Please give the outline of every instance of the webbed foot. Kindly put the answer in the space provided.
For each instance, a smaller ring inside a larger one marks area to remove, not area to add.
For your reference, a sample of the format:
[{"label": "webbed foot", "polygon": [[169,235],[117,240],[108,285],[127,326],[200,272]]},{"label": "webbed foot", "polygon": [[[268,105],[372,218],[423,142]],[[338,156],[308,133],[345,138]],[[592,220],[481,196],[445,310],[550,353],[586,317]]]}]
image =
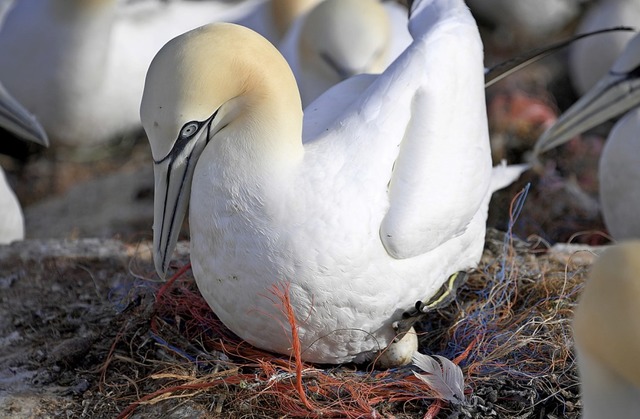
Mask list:
[{"label": "webbed foot", "polygon": [[402,319],[395,322],[392,325],[397,334],[395,341],[400,341],[416,322],[423,320],[429,312],[445,307],[455,299],[458,287],[468,279],[468,273],[463,271],[459,271],[450,276],[449,278],[432,298],[426,302],[421,301],[417,301],[414,308],[404,312],[402,315]]}]

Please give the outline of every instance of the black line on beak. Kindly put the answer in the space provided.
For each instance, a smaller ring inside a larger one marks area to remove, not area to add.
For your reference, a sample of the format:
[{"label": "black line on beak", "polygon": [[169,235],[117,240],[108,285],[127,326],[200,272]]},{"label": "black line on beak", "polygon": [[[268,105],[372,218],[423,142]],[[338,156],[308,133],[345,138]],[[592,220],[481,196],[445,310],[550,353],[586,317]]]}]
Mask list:
[{"label": "black line on beak", "polygon": [[[206,126],[206,141],[205,146],[209,143],[211,135],[211,125],[218,111],[216,111],[211,117],[204,121],[194,121],[188,122],[185,126],[194,123],[198,124],[198,128],[191,136],[179,136],[171,151],[163,158],[157,161],[154,159],[154,164],[159,164],[169,159],[169,163],[165,180],[166,186],[163,208],[163,218],[160,225],[160,237],[163,237],[165,221],[168,213],[167,209],[168,199],[168,191],[174,163],[179,155],[183,153],[190,141],[194,140],[201,131],[203,126]],[[190,171],[189,167],[192,163],[192,158],[193,151],[186,156],[186,166],[180,184],[179,192],[171,213],[171,222],[169,226],[169,230],[166,236],[168,239],[164,246],[164,254],[161,266],[164,268],[168,257],[168,246],[175,227],[177,207],[180,202],[180,197],[184,192],[183,187],[186,179]]]}]

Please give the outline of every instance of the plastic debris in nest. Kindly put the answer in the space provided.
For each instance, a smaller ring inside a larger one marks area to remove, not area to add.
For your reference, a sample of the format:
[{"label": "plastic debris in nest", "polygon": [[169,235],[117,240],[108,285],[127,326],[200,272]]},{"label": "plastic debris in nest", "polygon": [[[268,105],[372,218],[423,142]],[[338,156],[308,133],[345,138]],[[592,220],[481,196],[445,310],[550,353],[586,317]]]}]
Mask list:
[{"label": "plastic debris in nest", "polygon": [[[441,312],[444,318],[422,344],[432,348],[444,347],[444,356],[457,353],[471,344],[472,349],[462,366],[467,376],[467,384],[475,390],[490,383],[509,382],[512,387],[532,389],[526,409],[534,410],[536,404],[549,403],[561,408],[566,405],[566,398],[578,400],[578,386],[570,327],[574,307],[588,269],[588,265],[574,266],[570,259],[565,265],[550,255],[514,251],[513,238],[509,230],[500,254],[493,255],[487,250],[479,267],[460,290],[456,307]],[[527,189],[513,201],[509,229],[513,227],[523,205]],[[519,415],[523,412],[503,412],[502,414]]]},{"label": "plastic debris in nest", "polygon": [[[444,391],[443,386],[424,381],[419,370],[409,367],[382,371],[346,366],[319,367],[301,362],[299,355],[291,358],[262,351],[240,340],[219,321],[198,292],[192,276],[187,272],[180,272],[156,293],[156,301],[151,306],[147,329],[127,334],[153,342],[154,352],[165,354],[162,361],[142,360],[150,369],[148,374],[139,374],[135,384],[136,392],[127,394],[128,405],[119,417],[128,417],[144,404],[156,404],[168,399],[199,400],[224,417],[262,417],[266,416],[309,417],[434,417],[443,407],[469,417],[485,408],[495,413],[492,417],[524,411],[532,413],[542,405],[554,405],[558,409],[574,409],[568,400],[578,399],[578,390],[569,326],[575,301],[588,267],[558,261],[549,256],[524,252],[514,245],[515,238],[508,232],[502,245],[496,252],[486,251],[479,268],[472,272],[467,283],[459,291],[456,303],[434,314],[429,332],[421,335],[421,351],[432,350],[461,364],[466,383],[465,403],[457,405],[447,403],[459,390]],[[272,290],[273,301],[288,313],[288,288],[285,283]],[[509,227],[513,226],[524,203],[525,190],[513,203]],[[440,379],[446,376],[444,364],[437,361],[430,367],[432,379],[440,367]],[[486,395],[500,386],[509,387],[504,394]],[[133,341],[123,341],[125,347],[141,351]],[[520,405],[514,405],[515,391],[522,392]],[[296,319],[289,315],[291,330],[296,330]],[[115,357],[113,350],[106,364]]]},{"label": "plastic debris in nest", "polygon": [[[353,366],[332,366],[324,368],[301,362],[300,349],[295,340],[297,325],[291,307],[287,283],[283,283],[270,290],[272,301],[279,306],[287,317],[293,333],[293,357],[288,357],[263,351],[244,342],[227,329],[215,316],[197,290],[195,283],[186,266],[157,291],[153,312],[149,320],[149,335],[156,345],[175,356],[177,362],[162,364],[163,370],[147,375],[137,387],[158,388],[146,394],[137,394],[135,398],[120,414],[119,418],[128,418],[139,406],[158,403],[168,399],[183,399],[204,396],[217,401],[215,410],[226,417],[253,415],[263,416],[360,418],[365,417],[385,417],[403,412],[412,416],[433,417],[449,402],[448,393],[442,393],[442,385],[433,387],[433,381],[425,380],[426,372],[433,374],[434,369],[414,375],[415,368],[407,367],[385,371],[367,370]],[[447,360],[446,368],[442,370],[450,374],[458,366]],[[465,399],[458,392],[456,402],[461,403]],[[454,362],[460,362],[469,351],[464,352]],[[461,382],[456,380],[459,390],[463,389]],[[463,377],[461,370],[456,378]]]}]

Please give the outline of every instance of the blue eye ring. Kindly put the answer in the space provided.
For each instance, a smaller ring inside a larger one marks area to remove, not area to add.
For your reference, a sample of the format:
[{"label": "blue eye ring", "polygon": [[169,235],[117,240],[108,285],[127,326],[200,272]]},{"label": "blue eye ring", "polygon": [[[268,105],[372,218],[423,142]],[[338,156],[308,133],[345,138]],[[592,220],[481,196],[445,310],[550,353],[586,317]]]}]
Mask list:
[{"label": "blue eye ring", "polygon": [[192,136],[197,133],[200,128],[200,124],[197,122],[193,121],[185,124],[182,128],[180,132],[180,137],[183,138],[188,138]]}]

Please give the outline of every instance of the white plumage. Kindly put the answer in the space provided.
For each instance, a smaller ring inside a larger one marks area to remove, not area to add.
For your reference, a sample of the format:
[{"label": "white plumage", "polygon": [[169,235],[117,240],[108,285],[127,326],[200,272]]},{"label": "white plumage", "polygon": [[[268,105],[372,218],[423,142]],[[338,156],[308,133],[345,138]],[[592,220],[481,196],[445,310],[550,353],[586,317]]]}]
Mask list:
[{"label": "white plumage", "polygon": [[[38,143],[42,145],[48,145],[48,139],[42,128],[33,116],[27,111],[0,85],[0,126],[21,138]],[[24,219],[21,207],[15,194],[7,182],[4,172],[0,167],[0,244],[9,243],[16,240],[20,240],[24,238]]]},{"label": "white plumage", "polygon": [[168,2],[148,1],[129,4],[116,0],[18,0],[10,11],[0,31],[0,55],[12,58],[0,60],[0,80],[27,109],[36,115],[54,142],[72,145],[93,145],[105,142],[118,135],[140,127],[138,112],[146,70],[155,54],[168,40],[185,31],[213,21],[236,20],[246,16],[265,0],[248,0],[238,3],[218,1],[174,1]]},{"label": "white plumage", "polygon": [[3,169],[0,167],[0,244],[6,244],[18,240],[24,239],[24,218],[20,204],[15,194],[8,183]]},{"label": "white plumage", "polygon": [[395,332],[391,324],[418,301],[430,298],[452,273],[476,266],[483,248],[487,207],[492,191],[511,182],[523,168],[491,168],[485,104],[482,46],[474,20],[462,0],[426,0],[414,2],[409,28],[415,41],[381,75],[357,75],[330,89],[305,110],[304,118],[295,79],[282,56],[256,33],[234,25],[211,25],[185,34],[169,42],[156,56],[148,71],[140,114],[151,145],[155,166],[154,256],[159,275],[166,273],[188,203],[190,214],[192,267],[199,289],[216,314],[235,333],[256,346],[280,353],[291,353],[291,330],[271,292],[277,284],[289,283],[291,303],[298,322],[303,360],[326,363],[363,361],[393,342]]},{"label": "white plumage", "polygon": [[580,12],[580,4],[586,0],[539,0],[535,1],[525,0],[467,0],[467,3],[473,12],[483,19],[488,20],[499,28],[504,36],[520,34],[532,38],[538,38],[560,30],[567,25],[570,21],[578,16]]},{"label": "white plumage", "polygon": [[325,0],[297,19],[277,47],[288,62],[297,80],[304,107],[332,86],[354,75],[364,73],[381,73],[411,43],[412,39],[407,29],[407,10],[395,3],[382,3],[378,0]]}]

